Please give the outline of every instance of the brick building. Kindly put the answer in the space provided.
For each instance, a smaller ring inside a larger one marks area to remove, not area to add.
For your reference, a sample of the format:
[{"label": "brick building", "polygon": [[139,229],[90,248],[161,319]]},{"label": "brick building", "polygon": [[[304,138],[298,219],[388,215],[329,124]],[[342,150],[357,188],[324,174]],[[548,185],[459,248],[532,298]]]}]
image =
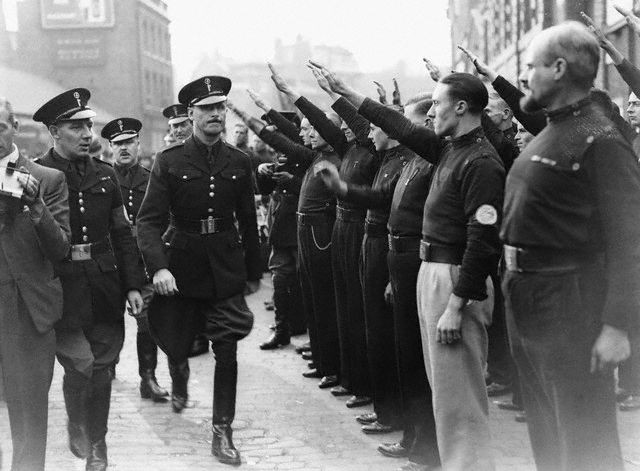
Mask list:
[{"label": "brick building", "polygon": [[148,151],[162,147],[167,123],[160,111],[174,100],[169,25],[166,0],[10,0],[1,3],[0,34],[0,65],[42,78],[65,89],[81,85],[92,91],[92,104],[113,116],[129,115],[141,119],[144,126],[141,136],[143,147]]}]

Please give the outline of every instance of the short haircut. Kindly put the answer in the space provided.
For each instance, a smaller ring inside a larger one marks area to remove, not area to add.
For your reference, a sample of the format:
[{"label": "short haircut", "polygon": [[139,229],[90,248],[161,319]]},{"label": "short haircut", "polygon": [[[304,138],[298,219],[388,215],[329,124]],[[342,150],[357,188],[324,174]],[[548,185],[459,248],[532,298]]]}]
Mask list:
[{"label": "short haircut", "polygon": [[596,39],[586,26],[576,21],[567,21],[549,28],[540,33],[540,39],[543,43],[545,61],[548,65],[553,61],[562,57],[567,63],[567,75],[569,80],[579,87],[587,89],[592,87],[598,71],[600,56],[600,48]]},{"label": "short haircut", "polygon": [[15,123],[15,117],[13,107],[9,100],[8,99],[4,97],[0,97],[0,110],[6,110],[8,113],[8,119],[12,124]]},{"label": "short haircut", "polygon": [[503,109],[510,109],[509,105],[506,102],[497,92],[493,91],[492,91],[488,93],[489,101],[495,102],[499,104]]},{"label": "short haircut", "polygon": [[427,114],[433,103],[431,93],[421,93],[410,98],[404,105],[405,109],[410,106],[415,106],[415,112],[423,114]]},{"label": "short haircut", "polygon": [[468,109],[471,114],[481,114],[488,102],[488,92],[482,81],[477,77],[471,74],[462,72],[454,72],[442,78],[439,83],[448,86],[448,94],[452,101],[464,101],[468,104]]}]

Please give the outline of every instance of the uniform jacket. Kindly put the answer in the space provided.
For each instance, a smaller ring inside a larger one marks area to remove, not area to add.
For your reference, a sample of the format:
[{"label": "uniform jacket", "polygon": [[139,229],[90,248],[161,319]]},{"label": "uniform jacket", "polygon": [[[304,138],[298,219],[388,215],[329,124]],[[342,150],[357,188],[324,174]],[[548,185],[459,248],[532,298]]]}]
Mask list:
[{"label": "uniform jacket", "polygon": [[60,327],[78,327],[90,325],[96,322],[119,322],[124,312],[123,307],[125,294],[131,290],[139,290],[145,279],[138,262],[139,254],[126,217],[115,171],[110,164],[93,158],[87,159],[84,176],[80,176],[74,164],[69,160],[63,158],[52,149],[38,161],[42,165],[60,170],[65,174],[69,193],[71,244],[99,244],[107,250],[92,250],[92,259],[82,261],[73,261],[68,257],[54,266],[62,281],[64,296],[64,311]]},{"label": "uniform jacket", "polygon": [[[225,299],[243,292],[246,280],[258,280],[262,277],[252,177],[251,162],[247,155],[229,144],[220,141],[216,144],[212,163],[193,137],[159,152],[151,172],[148,189],[137,217],[138,241],[149,275],[153,276],[159,269],[168,268],[175,278],[181,295],[201,299]],[[206,235],[179,229],[174,220],[197,222],[210,216],[214,218],[235,218],[236,224],[232,228]],[[163,235],[168,214],[174,219],[170,224],[164,244]]]},{"label": "uniform jacket", "polygon": [[60,281],[54,273],[53,264],[66,257],[69,249],[70,228],[69,223],[68,191],[62,173],[31,162],[20,155],[15,163],[19,169],[22,165],[40,182],[39,195],[42,201],[37,203],[29,210],[22,210],[23,204],[16,200],[9,203],[15,203],[16,215],[4,223],[0,233],[0,282],[3,304],[0,309],[8,308],[8,301],[13,297],[4,290],[10,289],[21,299],[38,332],[43,333],[49,331],[62,315],[62,289]]},{"label": "uniform jacket", "polygon": [[117,179],[121,190],[123,201],[128,218],[134,227],[136,223],[137,214],[139,210],[147,188],[150,172],[149,170],[138,164],[137,164],[128,169],[117,165],[114,167]]}]

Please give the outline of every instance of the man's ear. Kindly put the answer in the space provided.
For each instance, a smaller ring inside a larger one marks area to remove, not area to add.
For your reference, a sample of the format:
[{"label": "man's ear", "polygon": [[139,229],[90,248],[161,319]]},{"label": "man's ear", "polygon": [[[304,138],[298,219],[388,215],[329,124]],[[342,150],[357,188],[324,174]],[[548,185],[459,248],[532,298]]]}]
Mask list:
[{"label": "man's ear", "polygon": [[459,100],[455,105],[455,113],[459,116],[460,116],[464,114],[468,111],[468,103],[464,100]]},{"label": "man's ear", "polygon": [[568,71],[568,64],[565,58],[557,58],[554,62],[553,66],[554,74],[554,79],[559,80],[563,77],[567,75]]},{"label": "man's ear", "polygon": [[188,116],[189,120],[193,121],[193,109],[192,107],[188,107],[187,112],[188,110]]},{"label": "man's ear", "polygon": [[59,138],[59,131],[57,126],[55,125],[50,125],[48,129],[52,137],[55,139]]},{"label": "man's ear", "polygon": [[13,128],[15,132],[18,132],[20,127],[20,124],[18,120],[14,118],[13,124]]}]

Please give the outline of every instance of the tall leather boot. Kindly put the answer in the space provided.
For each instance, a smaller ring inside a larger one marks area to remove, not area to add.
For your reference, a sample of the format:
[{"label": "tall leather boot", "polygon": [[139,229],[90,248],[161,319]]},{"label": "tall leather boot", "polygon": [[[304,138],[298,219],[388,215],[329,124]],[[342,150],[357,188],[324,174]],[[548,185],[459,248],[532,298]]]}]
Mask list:
[{"label": "tall leather boot", "polygon": [[157,346],[148,331],[143,329],[143,325],[139,325],[136,340],[139,369],[139,374],[141,378],[140,387],[140,394],[142,399],[151,399],[155,402],[166,402],[169,394],[166,390],[158,385],[155,375],[155,371],[157,364]]},{"label": "tall leather boot", "polygon": [[105,439],[108,428],[108,419],[110,407],[111,391],[111,377],[107,368],[94,371],[91,383],[91,392],[88,404],[88,423],[89,435],[91,442],[91,447],[86,466],[86,471],[102,471],[106,470],[108,465],[107,452],[107,448]]},{"label": "tall leather boot", "polygon": [[289,318],[289,289],[286,283],[286,277],[278,274],[273,274],[273,283],[274,287],[273,298],[275,309],[275,327],[274,331],[268,339],[260,345],[260,349],[265,350],[269,350],[290,344]]},{"label": "tall leather boot", "polygon": [[63,380],[63,393],[68,419],[67,430],[68,428],[68,445],[70,450],[76,457],[84,459],[89,455],[90,444],[89,433],[87,427],[87,412],[90,381],[87,377],[75,371],[69,370],[65,372]]},{"label": "tall leather boot", "polygon": [[172,391],[171,398],[172,408],[175,413],[180,413],[187,406],[188,400],[188,381],[190,374],[190,370],[188,360],[179,363],[175,363],[171,360],[169,360],[169,371],[172,381]]},{"label": "tall leather boot", "polygon": [[232,441],[232,432],[231,425],[235,416],[237,376],[237,342],[232,342],[220,342],[214,346],[214,353],[216,357],[214,376],[213,414],[212,418],[213,428],[212,454],[222,463],[235,465],[239,465],[241,461],[240,454],[235,448]]}]

